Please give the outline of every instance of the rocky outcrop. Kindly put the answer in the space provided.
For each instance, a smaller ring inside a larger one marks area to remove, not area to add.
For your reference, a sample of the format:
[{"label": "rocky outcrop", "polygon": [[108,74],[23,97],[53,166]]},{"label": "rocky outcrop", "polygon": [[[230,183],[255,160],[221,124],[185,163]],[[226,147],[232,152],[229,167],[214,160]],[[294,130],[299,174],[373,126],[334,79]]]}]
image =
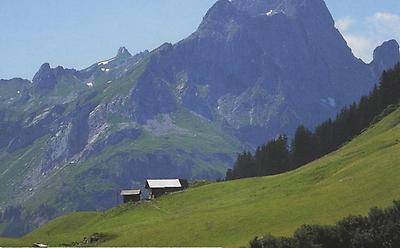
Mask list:
[{"label": "rocky outcrop", "polygon": [[38,72],[33,76],[32,82],[35,88],[37,93],[45,93],[50,90],[54,89],[55,85],[57,84],[59,79],[69,74],[69,75],[73,75],[77,74],[77,71],[73,69],[66,69],[61,66],[59,66],[55,68],[51,68],[49,64],[50,63],[44,63],[40,68]]},{"label": "rocky outcrop", "polygon": [[370,66],[376,78],[380,78],[382,71],[392,68],[397,64],[400,63],[400,56],[399,45],[397,41],[395,40],[389,40],[391,41],[384,42],[381,46],[377,47],[374,51],[373,57],[373,61],[371,62]]},{"label": "rocky outcrop", "polygon": [[132,56],[128,50],[124,47],[120,47],[118,50],[116,57],[116,58],[120,58],[125,59],[132,57]]},{"label": "rocky outcrop", "polygon": [[175,112],[177,108],[177,103],[176,98],[171,89],[169,84],[164,81],[166,80],[158,79],[153,77],[153,73],[149,71],[144,74],[141,78],[137,85],[130,94],[130,104],[132,108],[132,112],[135,120],[143,124],[149,119],[153,119],[156,115],[161,114]]},{"label": "rocky outcrop", "polygon": [[41,90],[49,90],[53,89],[57,82],[56,77],[53,72],[53,71],[48,63],[46,63],[41,66],[39,70],[34,76],[32,81],[38,91]]}]

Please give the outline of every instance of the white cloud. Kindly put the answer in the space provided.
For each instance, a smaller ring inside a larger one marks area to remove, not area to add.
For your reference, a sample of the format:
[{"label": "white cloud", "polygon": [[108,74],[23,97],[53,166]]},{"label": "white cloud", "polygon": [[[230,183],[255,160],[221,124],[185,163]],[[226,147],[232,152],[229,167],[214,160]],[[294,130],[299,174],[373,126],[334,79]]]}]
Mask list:
[{"label": "white cloud", "polygon": [[341,18],[336,21],[336,26],[341,32],[345,32],[350,29],[349,28],[355,24],[355,20],[353,18],[349,17],[343,17],[345,18]]},{"label": "white cloud", "polygon": [[387,28],[389,30],[393,31],[400,32],[400,16],[395,15],[390,13],[381,12],[377,12],[372,16],[367,18],[367,20],[371,23],[381,27]]},{"label": "white cloud", "polygon": [[348,44],[348,45],[352,50],[354,55],[362,59],[366,62],[370,62],[372,58],[372,54],[375,47],[373,43],[366,37],[361,35],[351,34],[343,34],[344,37]]},{"label": "white cloud", "polygon": [[396,39],[400,42],[400,16],[394,14],[383,12],[378,12],[362,20],[356,20],[350,17],[339,18],[336,22],[336,26],[341,32],[350,47],[355,55],[367,62],[372,61],[373,50],[384,42],[390,39]]},{"label": "white cloud", "polygon": [[378,12],[372,16],[367,18],[367,22],[370,26],[370,29],[375,33],[370,33],[373,34],[378,34],[383,37],[387,39],[394,38],[399,38],[400,36],[400,16],[388,13]]}]

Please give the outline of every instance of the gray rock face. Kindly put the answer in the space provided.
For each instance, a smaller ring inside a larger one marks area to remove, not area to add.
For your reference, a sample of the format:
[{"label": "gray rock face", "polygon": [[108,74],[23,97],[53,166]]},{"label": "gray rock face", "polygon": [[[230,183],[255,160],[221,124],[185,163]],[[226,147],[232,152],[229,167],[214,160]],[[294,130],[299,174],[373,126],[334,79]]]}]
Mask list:
[{"label": "gray rock face", "polygon": [[53,89],[58,82],[58,80],[64,76],[69,75],[73,75],[77,74],[77,71],[73,69],[66,69],[61,66],[59,66],[55,68],[51,68],[49,64],[50,63],[44,63],[40,68],[38,72],[33,76],[32,82],[37,92],[40,92],[45,93],[48,91]]},{"label": "gray rock face", "polygon": [[277,13],[282,13],[285,15],[296,18],[301,16],[312,15],[316,18],[324,21],[321,25],[328,24],[327,22],[333,22],[327,17],[330,17],[330,14],[323,0],[233,0],[232,3],[237,9],[242,10],[246,12],[252,16],[263,15],[261,14],[273,15]]},{"label": "gray rock face", "polygon": [[380,77],[380,74],[385,70],[393,67],[398,63],[400,62],[400,56],[399,45],[397,41],[395,40],[391,40],[386,42],[385,42],[374,50],[373,59],[373,60],[370,65],[376,77]]},{"label": "gray rock face", "polygon": [[39,70],[34,76],[32,81],[38,90],[48,90],[53,89],[57,82],[56,77],[53,72],[53,71],[48,63],[44,63],[40,68]]},{"label": "gray rock face", "polygon": [[116,58],[128,58],[132,57],[132,56],[128,50],[124,47],[120,47],[117,53]]},{"label": "gray rock face", "polygon": [[148,120],[154,118],[156,115],[166,113],[175,112],[177,108],[177,104],[175,95],[171,91],[168,84],[162,80],[158,80],[153,78],[152,74],[144,74],[141,80],[135,88],[131,93],[130,99],[130,103],[132,107],[132,112],[134,113],[134,117],[138,122],[143,123]]},{"label": "gray rock face", "polygon": [[71,123],[72,125],[70,133],[69,131],[68,143],[68,147],[70,147],[70,156],[74,155],[80,152],[87,145],[88,141],[89,127],[88,123],[89,113],[93,110],[95,106],[89,104],[78,108],[71,118]]}]

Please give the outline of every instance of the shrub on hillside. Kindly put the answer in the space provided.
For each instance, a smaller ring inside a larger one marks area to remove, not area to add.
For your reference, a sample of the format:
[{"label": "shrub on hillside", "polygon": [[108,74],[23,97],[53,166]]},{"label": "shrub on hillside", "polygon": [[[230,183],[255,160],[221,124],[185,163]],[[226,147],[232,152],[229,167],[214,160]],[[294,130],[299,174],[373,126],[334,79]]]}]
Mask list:
[{"label": "shrub on hillside", "polygon": [[371,209],[367,217],[359,216],[350,216],[340,221],[335,226],[308,225],[304,225],[295,231],[294,236],[289,238],[279,237],[275,237],[271,235],[267,235],[261,239],[255,238],[250,243],[251,248],[342,248],[395,248],[400,247],[400,201],[395,201],[392,207],[383,210],[376,208]]}]

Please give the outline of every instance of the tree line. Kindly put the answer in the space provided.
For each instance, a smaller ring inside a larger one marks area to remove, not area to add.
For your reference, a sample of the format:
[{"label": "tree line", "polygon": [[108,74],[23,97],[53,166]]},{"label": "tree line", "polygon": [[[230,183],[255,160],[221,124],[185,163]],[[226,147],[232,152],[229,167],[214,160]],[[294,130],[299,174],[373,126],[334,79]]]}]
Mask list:
[{"label": "tree line", "polygon": [[379,85],[374,87],[368,96],[362,97],[358,103],[354,103],[342,109],[334,120],[330,119],[318,125],[313,132],[301,124],[296,130],[294,137],[290,143],[286,135],[281,135],[276,138],[257,148],[254,154],[248,151],[239,154],[233,168],[226,172],[226,180],[231,180],[252,177],[274,175],[298,168],[327,154],[336,150],[359,134],[372,124],[378,121],[384,116],[395,110],[400,98],[400,63],[392,69],[383,72]]},{"label": "tree line", "polygon": [[250,248],[306,248],[310,247],[329,248],[356,248],[360,247],[369,248],[395,248],[400,247],[400,201],[395,201],[392,207],[385,209],[372,208],[367,216],[350,216],[340,221],[335,226],[308,225],[304,225],[295,231],[293,237],[275,237],[271,235],[267,235],[261,239],[255,238],[250,242]]}]

